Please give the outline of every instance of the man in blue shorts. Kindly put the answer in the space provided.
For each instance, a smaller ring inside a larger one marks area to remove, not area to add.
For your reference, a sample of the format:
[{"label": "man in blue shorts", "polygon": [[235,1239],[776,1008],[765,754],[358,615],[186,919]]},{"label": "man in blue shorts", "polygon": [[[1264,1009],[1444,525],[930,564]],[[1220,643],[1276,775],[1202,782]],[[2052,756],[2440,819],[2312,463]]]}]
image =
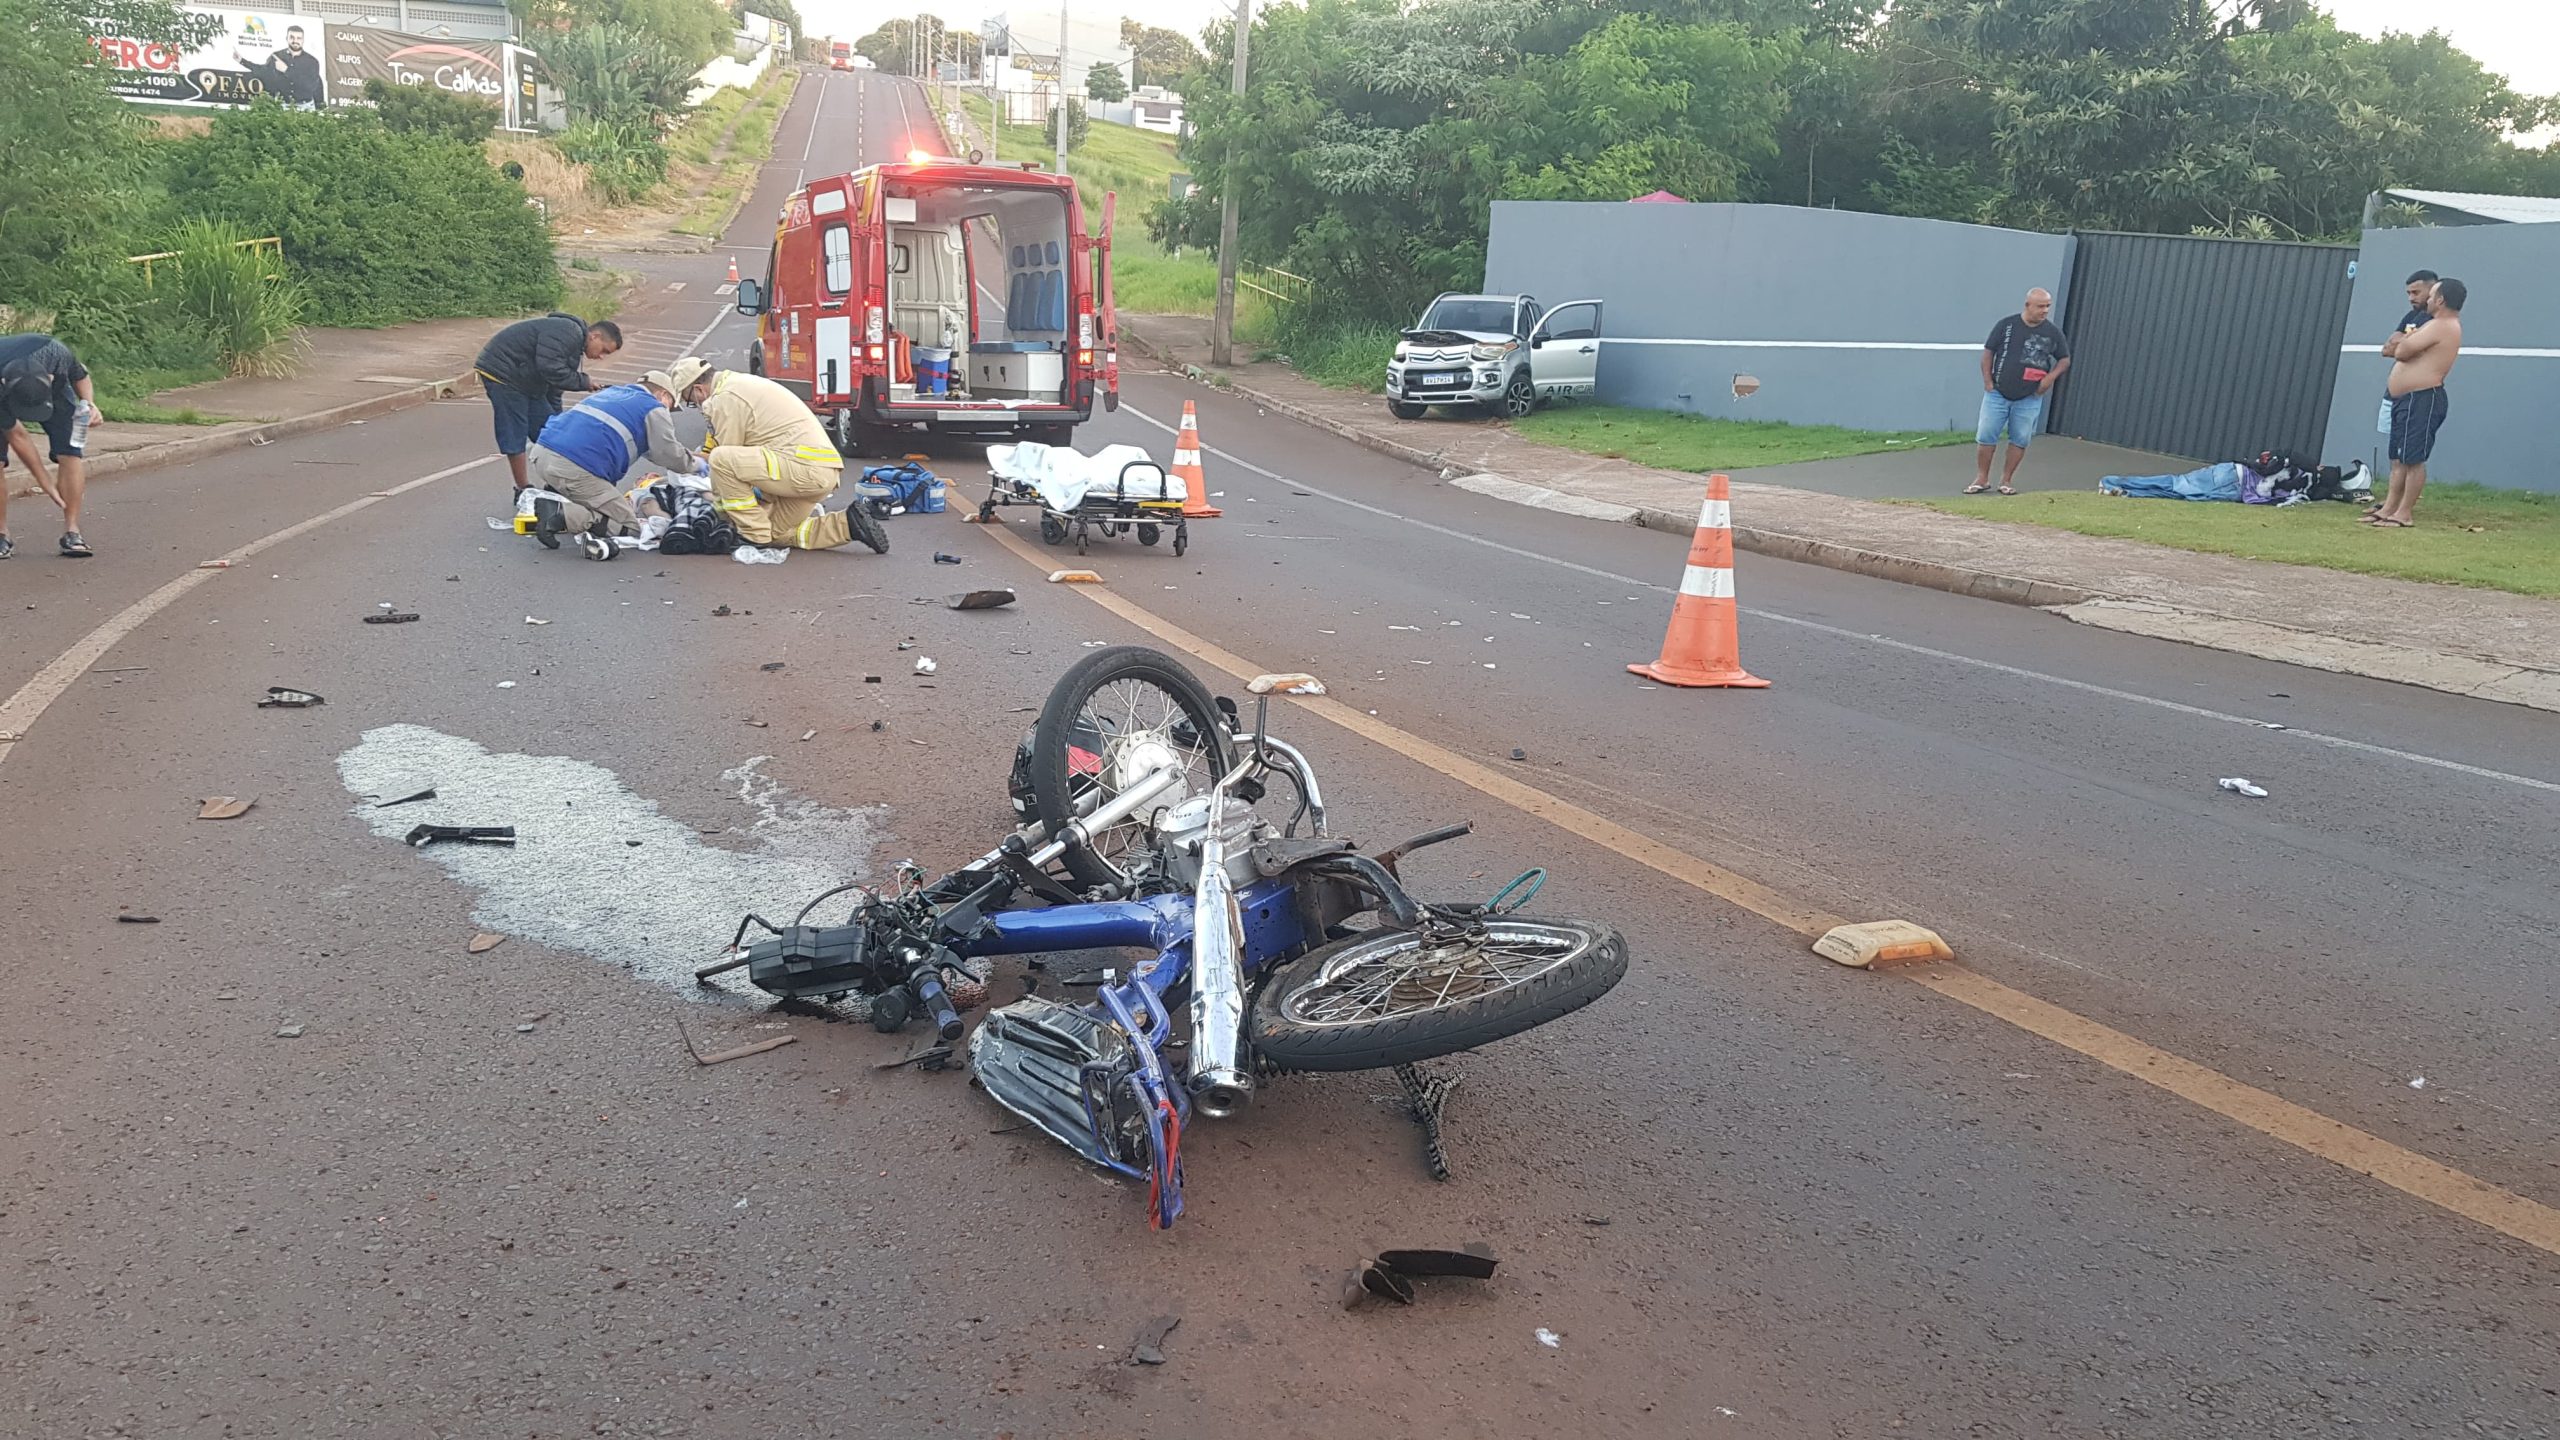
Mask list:
[{"label": "man in blue shorts", "polygon": [[2069,344],[2063,332],[2049,320],[2053,299],[2049,292],[2039,287],[2027,292],[2021,311],[1996,323],[1987,338],[1979,361],[1984,392],[1977,424],[1977,475],[1964,494],[1979,494],[1991,488],[1991,466],[2004,433],[2010,447],[1997,493],[2015,495],[2014,479],[2039,425],[2050,391],[2069,367]]},{"label": "man in blue shorts", "polygon": [[508,464],[515,491],[528,485],[526,450],[551,417],[560,413],[563,391],[593,391],[599,387],[585,374],[582,364],[614,354],[624,343],[619,327],[608,321],[589,323],[568,313],[558,312],[513,323],[496,333],[474,361],[492,407],[497,448]]},{"label": "man in blue shorts", "polygon": [[2441,278],[2429,290],[2429,320],[2416,330],[2395,335],[2386,350],[2395,361],[2386,382],[2390,406],[2390,480],[2382,504],[2363,519],[2379,529],[2409,528],[2414,522],[2414,508],[2427,480],[2426,468],[2449,407],[2445,381],[2459,354],[2462,338],[2462,309],[2467,300],[2467,287],[2459,279]]},{"label": "man in blue shorts", "polygon": [[[86,435],[91,425],[104,422],[95,404],[92,377],[67,345],[47,334],[22,334],[0,337],[0,500],[0,560],[13,555],[14,547],[6,532],[7,458],[13,452],[64,514],[66,527],[57,547],[64,558],[90,558],[93,552],[80,533]],[[49,480],[34,443],[34,434],[42,432],[55,473]]]}]

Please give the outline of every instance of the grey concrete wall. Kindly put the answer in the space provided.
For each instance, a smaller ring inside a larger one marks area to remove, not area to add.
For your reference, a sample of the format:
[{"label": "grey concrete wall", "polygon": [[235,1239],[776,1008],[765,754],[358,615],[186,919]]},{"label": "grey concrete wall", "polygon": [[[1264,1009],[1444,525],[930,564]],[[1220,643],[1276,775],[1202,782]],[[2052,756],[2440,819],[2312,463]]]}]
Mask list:
[{"label": "grey concrete wall", "polygon": [[[1496,202],[1489,239],[1486,290],[1534,294],[1546,306],[1589,297],[1605,301],[1598,393],[1605,402],[1727,417],[1885,429],[1973,429],[1981,392],[1977,357],[1983,337],[2035,285],[2064,295],[2070,237],[1863,213],[1759,205]],[[1735,398],[1736,375],[1759,379],[1757,394]]]},{"label": "grey concrete wall", "polygon": [[2360,457],[2379,462],[2387,451],[2376,421],[2390,363],[2377,349],[2407,308],[2402,286],[2409,273],[2422,268],[2464,280],[2471,291],[2464,314],[2464,349],[2448,381],[2450,411],[2429,466],[2430,478],[2560,493],[2560,283],[2560,224],[2506,224],[2461,227],[2377,229],[2365,231],[2323,456],[2334,463]]}]

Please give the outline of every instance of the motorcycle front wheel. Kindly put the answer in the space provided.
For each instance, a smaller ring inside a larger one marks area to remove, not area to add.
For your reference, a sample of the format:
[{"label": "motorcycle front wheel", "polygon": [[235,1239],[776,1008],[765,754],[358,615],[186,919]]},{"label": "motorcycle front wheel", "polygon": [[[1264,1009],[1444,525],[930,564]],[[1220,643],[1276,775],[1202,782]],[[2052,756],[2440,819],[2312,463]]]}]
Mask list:
[{"label": "motorcycle front wheel", "polygon": [[1053,687],[1035,726],[1027,773],[1037,818],[1049,833],[1083,815],[1163,765],[1180,770],[1180,782],[1139,812],[1095,835],[1090,846],[1070,847],[1060,858],[1073,877],[1086,886],[1122,884],[1148,840],[1152,814],[1209,791],[1237,760],[1231,732],[1211,695],[1190,672],[1167,655],[1138,645],[1097,649],[1065,673]]},{"label": "motorcycle front wheel", "polygon": [[1257,994],[1250,1015],[1251,1040],[1261,1057],[1285,1068],[1306,1071],[1345,1071],[1386,1068],[1464,1051],[1543,1025],[1599,999],[1623,977],[1629,961],[1624,938],[1609,927],[1578,920],[1544,920],[1505,915],[1485,917],[1477,927],[1365,932],[1318,950],[1279,969]]}]

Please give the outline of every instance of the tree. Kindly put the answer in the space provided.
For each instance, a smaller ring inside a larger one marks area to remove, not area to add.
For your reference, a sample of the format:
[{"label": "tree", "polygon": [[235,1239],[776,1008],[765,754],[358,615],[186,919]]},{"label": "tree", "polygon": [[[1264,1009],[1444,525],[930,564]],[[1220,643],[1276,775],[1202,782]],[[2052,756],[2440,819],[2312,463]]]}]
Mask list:
[{"label": "tree", "polygon": [[1110,61],[1096,61],[1090,68],[1085,80],[1085,94],[1090,98],[1108,103],[1125,100],[1130,93],[1128,84],[1117,68]]},{"label": "tree", "polygon": [[583,26],[555,39],[544,51],[545,66],[561,87],[572,119],[654,132],[683,111],[698,67],[688,64],[667,45],[649,34],[614,23]]},{"label": "tree", "polygon": [[1202,63],[1204,58],[1196,45],[1180,32],[1160,27],[1149,27],[1125,17],[1120,24],[1121,45],[1132,53],[1130,85],[1170,86],[1178,83],[1191,68]]},{"label": "tree", "polygon": [[76,312],[86,297],[102,295],[124,271],[120,238],[141,228],[140,198],[145,190],[145,122],[107,87],[116,50],[157,46],[183,49],[210,37],[221,22],[158,0],[88,0],[76,7],[45,0],[0,0],[0,32],[12,38],[0,51],[0,130],[10,142],[0,148],[0,305],[52,312]]},{"label": "tree", "polygon": [[855,43],[854,50],[872,60],[883,72],[896,75],[920,75],[930,73],[930,66],[938,60],[962,65],[973,71],[979,66],[983,43],[975,31],[949,28],[939,16],[925,15],[920,32],[916,21],[905,17],[891,19]]},{"label": "tree", "polygon": [[[695,71],[731,46],[735,25],[727,8],[717,0],[509,0],[510,8],[530,31],[567,31],[599,24],[618,25],[655,39]],[[787,8],[788,0],[757,0],[749,8],[772,15],[775,3]],[[549,46],[536,44],[547,56]]]}]

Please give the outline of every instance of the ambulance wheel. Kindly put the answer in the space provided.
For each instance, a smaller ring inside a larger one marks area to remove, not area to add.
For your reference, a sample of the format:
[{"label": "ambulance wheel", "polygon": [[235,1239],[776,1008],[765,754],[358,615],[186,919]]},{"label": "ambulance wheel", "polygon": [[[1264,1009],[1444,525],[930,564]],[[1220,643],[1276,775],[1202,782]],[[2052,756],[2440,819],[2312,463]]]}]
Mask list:
[{"label": "ambulance wheel", "polygon": [[1067,540],[1067,528],[1063,521],[1053,515],[1044,513],[1040,522],[1040,538],[1044,544],[1052,546],[1062,545]]},{"label": "ambulance wheel", "polygon": [[1143,546],[1155,546],[1161,537],[1161,526],[1142,524],[1136,527],[1137,538]]},{"label": "ambulance wheel", "polygon": [[1186,521],[1175,526],[1172,547],[1173,556],[1180,557],[1186,552],[1188,544],[1188,527]]}]

